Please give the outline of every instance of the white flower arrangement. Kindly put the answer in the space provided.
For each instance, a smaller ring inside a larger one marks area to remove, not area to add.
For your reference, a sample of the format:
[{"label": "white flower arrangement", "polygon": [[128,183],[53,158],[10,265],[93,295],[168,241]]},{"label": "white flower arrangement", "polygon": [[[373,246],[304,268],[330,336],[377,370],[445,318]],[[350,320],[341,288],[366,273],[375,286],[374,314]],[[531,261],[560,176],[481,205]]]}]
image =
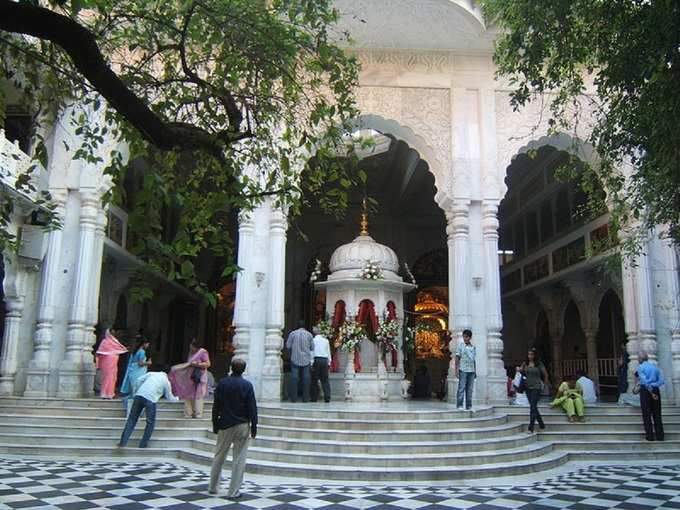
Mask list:
[{"label": "white flower arrangement", "polygon": [[319,259],[315,259],[315,267],[313,271],[311,272],[309,280],[310,283],[313,283],[318,280],[318,279],[321,275],[322,271],[322,263]]},{"label": "white flower arrangement", "polygon": [[380,266],[379,262],[372,260],[366,260],[364,267],[360,270],[359,277],[362,279],[373,280],[377,280],[382,278],[382,270]]},{"label": "white flower arrangement", "polygon": [[362,324],[357,323],[355,319],[348,317],[343,324],[339,327],[338,335],[341,341],[341,349],[347,352],[353,352],[361,342],[366,337],[366,333]]},{"label": "white flower arrangement", "polygon": [[332,324],[332,320],[330,320],[326,317],[320,321],[316,326],[318,327],[321,334],[328,339],[331,340],[334,338],[336,331]]},{"label": "white flower arrangement", "polygon": [[376,339],[384,355],[389,350],[398,348],[399,342],[398,338],[399,330],[399,324],[398,320],[390,319],[385,312],[379,322],[378,328],[375,333]]}]

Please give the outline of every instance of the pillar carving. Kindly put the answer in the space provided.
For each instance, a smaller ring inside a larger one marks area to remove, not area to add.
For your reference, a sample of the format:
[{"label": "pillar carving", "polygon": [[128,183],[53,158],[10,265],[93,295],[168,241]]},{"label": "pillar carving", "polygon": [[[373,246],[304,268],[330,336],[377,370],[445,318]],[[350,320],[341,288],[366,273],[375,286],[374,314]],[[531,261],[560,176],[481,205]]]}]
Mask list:
[{"label": "pillar carving", "polygon": [[15,380],[18,363],[18,351],[20,328],[24,307],[26,273],[20,269],[16,257],[5,254],[5,275],[3,283],[6,314],[5,315],[5,326],[3,338],[2,349],[0,356],[0,395],[13,395],[15,390]]},{"label": "pillar carving", "polygon": [[242,212],[239,216],[239,234],[237,258],[237,264],[241,268],[236,277],[236,291],[233,324],[235,329],[233,339],[235,351],[234,356],[242,359],[247,362],[250,343],[250,300],[249,281],[252,273],[251,264],[251,256],[255,226],[251,214]]},{"label": "pillar carving", "polygon": [[96,260],[96,239],[100,207],[100,199],[97,193],[89,191],[81,191],[80,221],[79,230],[79,244],[75,267],[75,279],[71,301],[71,309],[67,329],[65,352],[64,357],[60,366],[58,395],[62,397],[79,397],[91,394],[92,388],[87,388],[83,372],[89,368],[83,359],[83,346],[89,342],[92,331],[90,325],[92,314],[90,307],[96,305],[97,298],[91,295],[91,279],[100,274],[96,267],[101,265],[101,257]]},{"label": "pillar carving", "polygon": [[96,339],[94,328],[98,321],[99,309],[98,305],[101,283],[101,276],[103,261],[104,240],[106,231],[107,219],[106,210],[99,210],[95,230],[92,270],[90,282],[87,317],[84,327],[84,331],[82,348],[83,370],[83,392],[84,396],[94,396],[94,388],[95,366],[93,350]]},{"label": "pillar carving", "polygon": [[668,242],[662,247],[664,264],[668,269],[669,280],[668,283],[668,295],[670,296],[669,311],[669,320],[671,328],[671,366],[672,372],[671,376],[673,392],[673,397],[676,405],[680,405],[680,267],[677,249]]},{"label": "pillar carving", "polygon": [[[33,355],[28,367],[25,396],[44,397],[48,395],[48,386],[51,342],[53,334],[52,330],[55,317],[55,308],[58,298],[56,294],[56,287],[60,273],[63,230],[60,228],[49,231],[47,253],[43,264],[42,275],[37,313],[37,322],[34,336]],[[56,206],[55,213],[59,221],[64,224],[67,190],[51,191],[53,201]]]},{"label": "pillar carving", "polygon": [[503,343],[501,334],[502,324],[500,273],[498,258],[498,231],[499,223],[497,215],[499,202],[495,199],[482,202],[482,230],[485,264],[485,277],[483,281],[485,288],[485,301],[486,317],[488,372],[487,384],[488,388],[487,394],[490,401],[501,402],[507,401],[506,376],[502,358],[503,350]]},{"label": "pillar carving", "polygon": [[627,351],[630,357],[628,370],[629,388],[634,385],[634,374],[639,363],[638,358],[638,352],[643,351],[647,353],[650,361],[656,363],[658,350],[657,346],[652,295],[652,281],[646,249],[644,246],[643,251],[631,264],[624,262],[622,283],[624,299],[624,321],[628,338]]},{"label": "pillar carving", "polygon": [[262,398],[266,400],[279,400],[281,393],[282,363],[280,354],[283,343],[282,333],[284,318],[285,284],[285,267],[286,233],[288,224],[286,212],[276,207],[271,213],[269,227],[269,261],[268,265],[269,279],[265,335],[265,348],[263,370]]},{"label": "pillar carving", "polygon": [[[449,345],[450,352],[454,354],[458,343],[462,341],[462,331],[470,326],[471,319],[469,312],[469,288],[470,274],[468,260],[469,238],[469,200],[455,200],[452,205],[450,210],[446,212],[447,224],[447,237],[449,274],[448,279],[450,301],[449,306],[449,327],[452,333]],[[458,381],[455,375],[455,357],[452,356],[449,369],[447,381],[448,388],[447,393],[449,401],[455,402]]]}]

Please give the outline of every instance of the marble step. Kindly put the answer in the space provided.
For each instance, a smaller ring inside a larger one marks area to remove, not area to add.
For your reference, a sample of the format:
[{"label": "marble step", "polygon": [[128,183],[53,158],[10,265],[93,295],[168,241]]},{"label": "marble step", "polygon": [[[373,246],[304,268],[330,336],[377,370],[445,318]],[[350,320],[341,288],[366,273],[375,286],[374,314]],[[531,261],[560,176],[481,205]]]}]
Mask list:
[{"label": "marble step", "polygon": [[[556,467],[567,461],[568,452],[550,452],[521,462],[512,461],[482,464],[478,465],[415,467],[408,464],[387,469],[381,466],[352,465],[348,466],[330,466],[311,464],[295,464],[258,459],[249,456],[246,468],[247,472],[265,475],[351,481],[420,481],[474,479],[484,477],[506,476],[530,473]],[[150,447],[145,449],[86,446],[31,446],[0,443],[0,453],[30,455],[97,457],[119,460],[129,457],[138,457],[142,451],[145,457],[175,457],[209,466],[214,458],[212,453],[189,448],[169,449]],[[229,460],[224,467],[229,468]]]},{"label": "marble step", "polygon": [[[124,424],[121,420],[120,425],[102,423],[101,425],[85,427],[77,424],[53,425],[46,421],[40,423],[33,421],[26,421],[10,425],[4,424],[0,429],[0,434],[6,433],[11,434],[20,434],[30,437],[49,437],[53,435],[79,438],[83,436],[102,436],[114,438],[119,438],[122,432]],[[179,427],[169,428],[156,425],[153,435],[155,437],[189,439],[197,437],[204,437],[208,434],[212,434],[208,427],[200,428],[185,428]],[[144,427],[143,417],[137,424],[136,430],[141,431]]]},{"label": "marble step", "polygon": [[[18,422],[23,422],[27,419],[35,420],[35,422],[49,423],[56,426],[76,424],[82,427],[99,426],[105,425],[114,426],[122,428],[126,420],[125,416],[121,413],[118,417],[74,416],[70,416],[65,413],[62,415],[38,414],[0,414],[4,426],[12,425]],[[207,429],[212,427],[211,420],[207,418],[195,419],[189,419],[181,417],[174,418],[157,415],[156,422],[156,427],[177,428]],[[143,417],[139,418],[143,421]]]},{"label": "marble step", "polygon": [[415,455],[422,453],[457,452],[474,451],[478,452],[492,450],[496,451],[515,448],[531,444],[537,440],[537,436],[521,432],[517,434],[504,436],[497,438],[489,438],[465,440],[454,440],[436,439],[435,435],[426,440],[421,440],[413,442],[401,441],[382,441],[378,443],[368,443],[364,441],[348,441],[305,439],[296,439],[281,437],[272,437],[259,433],[255,443],[267,448],[288,451],[311,451],[331,453],[350,453],[383,454],[394,452]]},{"label": "marble step", "polygon": [[319,466],[336,467],[381,467],[387,469],[398,468],[407,466],[414,468],[426,468],[448,466],[475,466],[483,464],[530,460],[538,456],[547,454],[553,450],[551,444],[537,442],[533,444],[515,449],[483,452],[473,451],[446,453],[423,453],[406,455],[399,453],[385,454],[347,453],[295,452],[264,448],[254,445],[249,451],[249,458],[269,461],[291,465],[307,464]]},{"label": "marble step", "polygon": [[[486,426],[500,425],[507,422],[506,416],[492,415],[474,417],[442,416],[436,419],[404,420],[393,420],[388,416],[381,420],[369,420],[353,418],[344,419],[336,418],[317,418],[263,414],[261,409],[258,417],[259,423],[266,424],[304,428],[311,427],[333,429],[350,429],[354,430],[368,428],[376,430],[415,429],[434,430],[450,428],[476,428]],[[68,407],[68,415],[80,418],[90,417],[97,418],[124,418],[125,414],[121,403],[117,408],[75,407]],[[24,405],[8,406],[0,405],[0,415],[38,415],[53,414],[54,416],[65,415],[66,408],[48,406],[36,407]],[[157,407],[157,420],[170,419],[184,419],[182,409],[169,409],[162,404]],[[204,419],[208,419],[210,415],[204,414]]]},{"label": "marble step", "polygon": [[[586,416],[623,417],[641,416],[640,408],[629,406],[621,406],[609,404],[586,405]],[[529,416],[529,406],[504,405],[494,407],[496,413],[507,415],[512,418],[525,416]],[[540,413],[544,416],[565,416],[563,409],[555,408],[547,404],[543,404],[538,406]],[[680,415],[680,406],[671,405],[663,406],[663,415]]]},{"label": "marble step", "polygon": [[[563,432],[544,430],[538,434],[539,440],[555,443],[570,440],[577,440],[581,442],[615,441],[620,442],[636,441],[646,443],[644,430],[641,425],[638,431],[618,431],[620,432],[606,430],[598,431],[590,431],[586,430],[574,431],[561,431]],[[665,430],[665,437],[669,440],[680,440],[680,430]]]},{"label": "marble step", "polygon": [[374,443],[388,441],[429,441],[435,436],[443,440],[452,440],[494,438],[520,433],[524,426],[520,424],[503,424],[483,428],[473,429],[463,428],[441,429],[434,431],[412,430],[395,430],[391,431],[379,430],[334,430],[318,428],[298,428],[266,425],[258,426],[258,431],[268,436],[298,439],[309,439],[318,440],[329,439],[341,441],[366,441]]}]

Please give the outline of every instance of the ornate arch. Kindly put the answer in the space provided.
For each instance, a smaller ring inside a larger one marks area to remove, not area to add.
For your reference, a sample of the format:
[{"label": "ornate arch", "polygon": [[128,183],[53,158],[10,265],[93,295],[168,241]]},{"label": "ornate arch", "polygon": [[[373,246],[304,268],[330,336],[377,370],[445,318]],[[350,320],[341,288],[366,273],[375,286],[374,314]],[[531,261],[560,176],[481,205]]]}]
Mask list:
[{"label": "ornate arch", "polygon": [[430,172],[434,175],[436,191],[435,200],[441,205],[440,199],[447,188],[445,184],[444,162],[442,162],[442,155],[422,136],[418,134],[410,127],[402,124],[395,120],[372,114],[358,116],[353,122],[357,129],[372,129],[378,131],[383,134],[389,134],[405,142],[419,153],[420,157],[427,162]]}]

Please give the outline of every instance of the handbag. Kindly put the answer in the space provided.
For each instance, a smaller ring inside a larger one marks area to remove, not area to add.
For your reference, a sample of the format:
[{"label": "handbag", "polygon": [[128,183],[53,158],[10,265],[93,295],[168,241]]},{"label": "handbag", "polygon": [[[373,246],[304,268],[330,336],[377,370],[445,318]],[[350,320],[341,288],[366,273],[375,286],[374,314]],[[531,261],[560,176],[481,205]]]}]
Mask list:
[{"label": "handbag", "polygon": [[194,367],[191,374],[191,379],[195,384],[199,384],[201,382],[202,376],[202,369],[199,367]]},{"label": "handbag", "polygon": [[526,383],[526,376],[522,375],[519,386],[517,388],[517,392],[520,393],[525,393],[527,388]]}]

